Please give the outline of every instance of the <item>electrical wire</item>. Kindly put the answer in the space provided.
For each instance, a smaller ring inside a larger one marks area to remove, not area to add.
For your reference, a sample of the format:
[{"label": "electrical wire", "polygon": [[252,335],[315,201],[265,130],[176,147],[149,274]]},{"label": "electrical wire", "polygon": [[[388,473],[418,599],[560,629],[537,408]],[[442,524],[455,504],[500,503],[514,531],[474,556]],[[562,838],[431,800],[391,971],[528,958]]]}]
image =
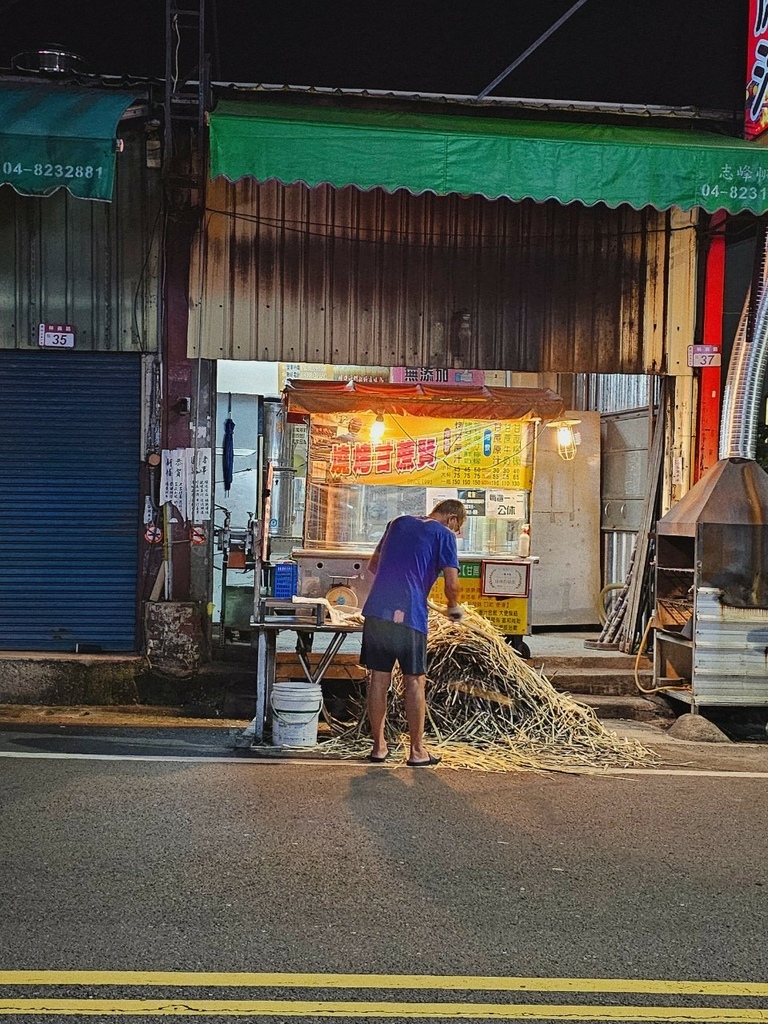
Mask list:
[{"label": "electrical wire", "polygon": [[146,343],[139,325],[138,311],[138,296],[143,284],[149,261],[154,249],[154,240],[163,210],[163,204],[159,203],[158,207],[150,233],[146,252],[140,273],[133,293],[132,310],[132,320],[140,351],[143,355],[147,353]]},{"label": "electrical wire", "polygon": [[[375,244],[387,237],[388,243],[411,249],[449,247],[441,238],[431,241],[402,241],[402,229],[395,228],[342,225],[331,225],[335,228],[341,228],[339,234],[331,235],[326,224],[313,221],[297,221],[206,206],[205,212],[244,222],[318,238],[333,238],[338,241]],[[695,230],[695,225],[687,224],[676,227],[647,228],[589,234],[598,242],[612,241],[626,237],[647,237]],[[461,242],[471,242],[474,248],[483,247],[482,242],[487,242],[489,247],[504,243],[508,248],[511,244],[510,238],[483,233],[463,232],[460,237]],[[537,235],[526,232],[522,240],[529,251],[531,242],[547,242],[551,247],[551,235],[545,234]],[[485,197],[478,198],[490,202]],[[450,248],[458,248],[455,243]],[[367,234],[373,237],[363,237]],[[455,236],[451,236],[452,243]]]},{"label": "electrical wire", "polygon": [[174,64],[172,80],[172,87],[174,93],[177,88],[179,77],[179,56],[181,44],[181,37],[178,14],[174,14],[172,21],[172,25],[176,38],[176,42],[174,50]]},{"label": "electrical wire", "polygon": [[[196,523],[197,483],[200,422],[198,418],[201,405],[202,375],[202,344],[203,292],[207,270],[207,247],[203,245],[204,253],[198,265],[198,293],[199,297],[198,310],[198,347],[196,365],[196,390],[194,414],[194,427],[192,469],[191,508],[189,519],[192,523]],[[208,221],[205,219],[201,222],[199,230],[207,234]],[[213,485],[214,473],[214,467],[211,467],[210,481]],[[192,542],[190,533],[189,539],[190,547]],[[214,446],[209,445],[209,450]]]},{"label": "electrical wire", "polygon": [[605,597],[612,591],[625,589],[626,584],[622,583],[611,583],[602,588],[598,596],[596,609],[598,614],[599,621],[602,627],[607,622],[609,617],[605,605]]}]

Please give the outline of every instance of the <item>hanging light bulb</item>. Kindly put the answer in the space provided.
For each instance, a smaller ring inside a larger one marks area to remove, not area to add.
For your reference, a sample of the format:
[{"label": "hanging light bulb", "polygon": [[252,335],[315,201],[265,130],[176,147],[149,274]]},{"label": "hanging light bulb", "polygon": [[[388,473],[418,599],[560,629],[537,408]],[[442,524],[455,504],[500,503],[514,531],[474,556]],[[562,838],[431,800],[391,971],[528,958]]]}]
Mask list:
[{"label": "hanging light bulb", "polygon": [[564,425],[557,428],[557,435],[558,453],[565,459],[572,459],[575,455],[575,442],[573,430],[570,425]]},{"label": "hanging light bulb", "polygon": [[379,413],[376,418],[370,429],[370,436],[372,444],[378,444],[380,441],[385,431],[385,427],[383,415]]},{"label": "hanging light bulb", "polygon": [[564,420],[551,421],[547,426],[556,430],[556,434],[557,450],[560,457],[566,461],[570,461],[574,459],[576,454],[576,441],[573,426],[581,422],[580,420]]}]

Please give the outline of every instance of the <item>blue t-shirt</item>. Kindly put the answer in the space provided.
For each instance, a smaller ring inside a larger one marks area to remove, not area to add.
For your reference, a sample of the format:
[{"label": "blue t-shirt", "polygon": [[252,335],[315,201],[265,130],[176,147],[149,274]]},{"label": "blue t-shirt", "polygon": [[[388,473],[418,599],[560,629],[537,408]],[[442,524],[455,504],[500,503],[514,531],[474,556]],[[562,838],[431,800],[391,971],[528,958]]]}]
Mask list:
[{"label": "blue t-shirt", "polygon": [[443,524],[432,518],[406,515],[396,518],[388,524],[379,549],[379,560],[372,587],[363,609],[363,615],[403,624],[426,635],[428,629],[427,596],[440,573],[445,567],[459,568],[455,535]]}]

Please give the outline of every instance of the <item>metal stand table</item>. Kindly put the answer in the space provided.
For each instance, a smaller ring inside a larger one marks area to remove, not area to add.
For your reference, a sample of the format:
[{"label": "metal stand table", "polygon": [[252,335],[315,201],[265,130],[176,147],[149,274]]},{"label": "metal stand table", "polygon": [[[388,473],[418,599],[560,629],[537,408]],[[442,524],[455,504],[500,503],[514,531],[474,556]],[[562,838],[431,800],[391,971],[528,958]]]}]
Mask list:
[{"label": "metal stand table", "polygon": [[[256,687],[256,713],[254,718],[236,740],[236,747],[247,747],[262,742],[270,694],[275,680],[277,635],[284,630],[295,632],[297,636],[296,652],[307,682],[319,684],[322,680],[347,636],[362,632],[362,625],[334,625],[330,623],[318,623],[316,618],[311,619],[305,616],[265,615],[263,621],[255,623],[257,654]],[[330,635],[330,641],[318,664],[312,667],[309,657],[315,633]]]}]

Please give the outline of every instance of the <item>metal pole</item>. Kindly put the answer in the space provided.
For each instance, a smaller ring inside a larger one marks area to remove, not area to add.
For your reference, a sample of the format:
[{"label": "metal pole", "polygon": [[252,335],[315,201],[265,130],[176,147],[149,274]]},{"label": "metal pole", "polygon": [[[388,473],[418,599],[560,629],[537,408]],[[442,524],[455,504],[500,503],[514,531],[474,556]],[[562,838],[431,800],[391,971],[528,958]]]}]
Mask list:
[{"label": "metal pole", "polygon": [[586,2],[586,0],[577,0],[577,2],[532,44],[481,92],[475,97],[479,100],[485,99],[490,92],[505,79],[518,67]]}]

